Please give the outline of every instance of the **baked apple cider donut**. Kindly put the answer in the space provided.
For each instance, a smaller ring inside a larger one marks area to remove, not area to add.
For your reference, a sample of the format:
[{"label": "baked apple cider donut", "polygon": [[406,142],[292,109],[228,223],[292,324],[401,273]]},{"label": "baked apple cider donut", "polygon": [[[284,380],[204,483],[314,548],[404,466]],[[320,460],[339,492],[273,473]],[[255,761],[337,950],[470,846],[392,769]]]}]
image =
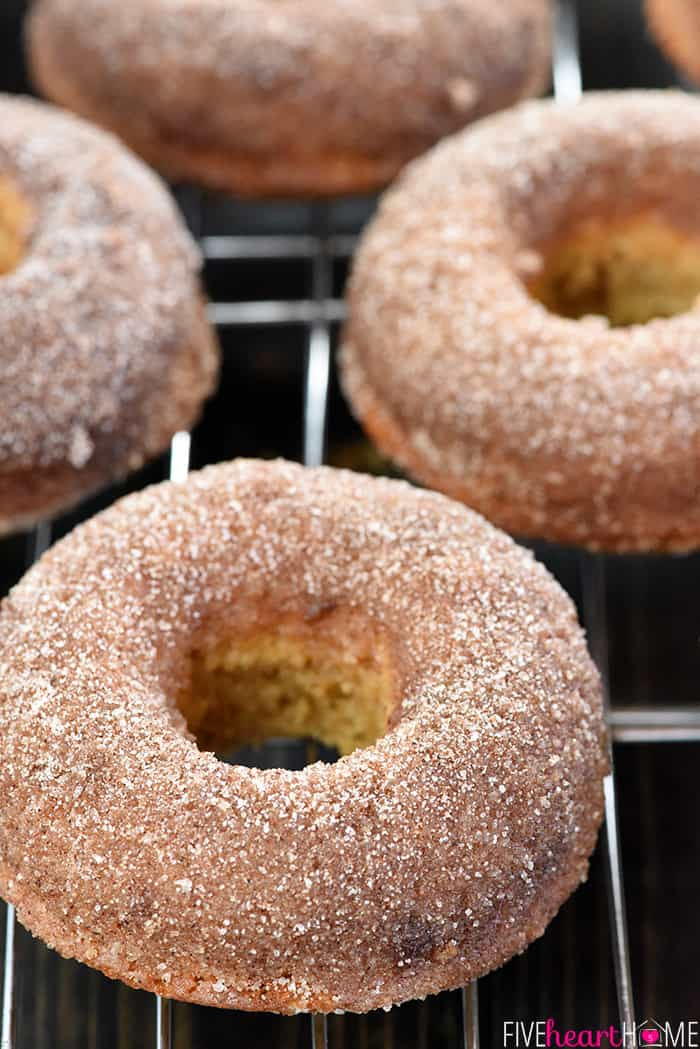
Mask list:
[{"label": "baked apple cider donut", "polygon": [[700,100],[685,94],[653,92],[591,94],[573,108],[546,101],[526,103],[448,140],[412,166],[386,196],[359,249],[349,290],[349,316],[342,354],[344,387],[356,414],[380,448],[417,479],[471,505],[510,533],[612,551],[684,551],[700,546]]},{"label": "baked apple cider donut", "polygon": [[28,26],[29,55],[36,83],[48,97],[113,130],[148,161],[171,178],[190,180],[245,196],[326,195],[372,190],[389,182],[403,164],[442,137],[478,117],[542,91],[550,77],[550,17],[548,0],[301,0],[283,3],[259,0],[35,0]]},{"label": "baked apple cider donut", "polygon": [[[600,686],[570,599],[530,554],[464,506],[402,482],[278,462],[240,461],[208,468],[181,485],[165,483],[122,500],[63,539],[28,572],[0,610],[0,889],[28,928],[56,948],[134,986],[189,1001],[252,1010],[371,1010],[459,985],[505,962],[537,937],[586,874],[603,810],[602,783],[607,761]],[[314,763],[300,771],[250,769],[216,759],[234,744],[276,736],[314,736],[346,755],[335,764]]]},{"label": "baked apple cider donut", "polygon": [[647,17],[653,34],[659,45],[673,63],[688,77],[696,83],[700,82],[700,5],[694,0],[646,0]]},{"label": "baked apple cider donut", "polygon": [[165,449],[174,432],[193,424],[216,379],[218,356],[215,338],[207,321],[199,280],[200,259],[162,183],[113,137],[47,105],[32,100],[0,96],[0,534],[30,525],[71,505],[94,490],[135,469]]}]

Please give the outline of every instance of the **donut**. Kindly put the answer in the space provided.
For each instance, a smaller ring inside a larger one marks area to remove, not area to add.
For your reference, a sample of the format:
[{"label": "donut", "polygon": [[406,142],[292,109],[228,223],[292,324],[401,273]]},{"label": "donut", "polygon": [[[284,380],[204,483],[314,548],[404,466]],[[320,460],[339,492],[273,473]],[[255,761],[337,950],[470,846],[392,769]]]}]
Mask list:
[{"label": "donut", "polygon": [[683,551],[700,545],[700,224],[697,201],[700,190],[700,101],[681,93],[649,92],[590,94],[575,108],[539,100],[487,120],[442,144],[411,166],[385,198],[359,249],[349,289],[349,314],[341,356],[344,388],[354,412],[379,447],[413,477],[472,506],[511,533],[569,545],[614,551]]},{"label": "donut", "polygon": [[[0,610],[0,889],[29,929],[60,951],[137,987],[201,1004],[278,1012],[375,1009],[456,986],[499,965],[536,938],[585,875],[602,815],[602,780],[607,764],[600,684],[570,600],[532,555],[462,505],[399,481],[281,462],[239,461],[207,468],[182,484],[163,483],[126,498],[78,528],[36,563]],[[218,759],[230,746],[271,736],[313,736],[345,755],[335,764],[314,763],[300,771],[250,769]]]},{"label": "donut", "polygon": [[215,340],[207,321],[198,276],[201,261],[162,184],[112,137],[43,103],[0,94],[0,486],[0,533],[16,530],[70,506],[95,489],[135,469],[164,449],[175,431],[192,425],[215,380],[219,360]]},{"label": "donut", "polygon": [[700,7],[692,0],[646,0],[646,9],[649,26],[658,44],[672,62],[676,64],[685,75],[696,82],[700,81]]},{"label": "donut", "polygon": [[310,196],[369,191],[389,182],[406,161],[469,121],[541,90],[549,81],[550,19],[547,0],[393,0],[378,5],[374,0],[304,0],[288,5],[263,0],[120,0],[36,0],[27,27],[28,52],[35,82],[48,97],[113,130],[148,161],[171,178],[189,180],[243,196]]}]

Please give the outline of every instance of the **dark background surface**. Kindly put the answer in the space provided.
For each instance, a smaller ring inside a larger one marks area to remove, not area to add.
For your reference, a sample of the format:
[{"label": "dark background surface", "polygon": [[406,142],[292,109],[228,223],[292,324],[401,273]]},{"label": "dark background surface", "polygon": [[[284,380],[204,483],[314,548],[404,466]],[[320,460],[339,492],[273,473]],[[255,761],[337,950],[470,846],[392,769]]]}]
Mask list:
[{"label": "dark background surface", "polygon": [[[679,1021],[700,1015],[700,916],[697,902],[700,879],[698,744],[657,744],[616,746],[624,867],[629,908],[631,949],[638,1018]],[[699,558],[604,558],[613,704],[658,705],[697,703],[700,673]],[[617,1021],[601,849],[588,884],[565,906],[544,937],[523,956],[479,983],[482,1039],[486,1045],[502,1046],[502,1021],[556,1018],[558,1026],[604,1026]],[[225,359],[223,382],[194,436],[194,466],[238,455],[301,455],[303,370],[308,328],[300,326],[228,328],[221,330]],[[153,1046],[153,999],[57,957],[22,933],[19,937],[18,982],[21,1002],[17,1047],[69,1049]],[[581,44],[586,89],[667,85],[675,82],[674,73],[645,33],[639,0],[580,0]],[[330,1046],[458,1046],[461,1020],[459,997],[443,994],[427,1007],[414,1004],[375,1017],[330,1019]],[[308,1020],[221,1013],[176,1005],[175,1047],[309,1045]],[[214,300],[294,299],[309,296],[311,276],[308,260],[245,263],[222,261],[207,266],[206,283]],[[242,205],[209,198],[203,206],[204,232],[306,232],[315,216],[313,205]],[[23,4],[16,0],[0,0],[0,90],[27,90],[20,43]],[[342,401],[334,379],[328,434],[330,461],[363,460],[367,450]],[[581,573],[591,570],[590,558],[569,551],[543,547],[537,550],[577,600]],[[4,590],[24,571],[26,536],[0,542],[0,585]],[[334,204],[325,218],[335,230],[356,231],[373,208],[370,200]],[[160,461],[118,490],[106,493],[59,524],[60,532],[125,490],[165,476],[166,464]],[[341,293],[346,266],[337,262],[334,293]]]}]

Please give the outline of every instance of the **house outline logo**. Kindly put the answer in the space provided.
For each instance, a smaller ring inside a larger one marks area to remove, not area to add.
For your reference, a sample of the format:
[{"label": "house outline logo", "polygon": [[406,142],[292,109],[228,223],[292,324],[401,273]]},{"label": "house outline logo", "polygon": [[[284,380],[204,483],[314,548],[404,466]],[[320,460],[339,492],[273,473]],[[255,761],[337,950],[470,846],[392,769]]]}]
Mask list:
[{"label": "house outline logo", "polygon": [[640,1049],[665,1049],[665,1044],[666,1028],[652,1017],[636,1025],[636,1041]]}]

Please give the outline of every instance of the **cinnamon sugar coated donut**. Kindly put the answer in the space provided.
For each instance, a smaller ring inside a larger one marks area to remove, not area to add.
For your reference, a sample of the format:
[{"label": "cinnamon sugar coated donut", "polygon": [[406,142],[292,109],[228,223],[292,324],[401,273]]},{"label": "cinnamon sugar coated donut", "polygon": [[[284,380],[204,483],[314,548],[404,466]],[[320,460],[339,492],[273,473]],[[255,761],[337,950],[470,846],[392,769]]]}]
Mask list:
[{"label": "cinnamon sugar coated donut", "polygon": [[139,466],[165,448],[175,431],[192,425],[215,380],[218,357],[215,340],[206,318],[198,279],[199,257],[161,183],[112,137],[46,105],[18,97],[0,96],[0,509],[0,534],[21,527],[70,505],[93,490]]},{"label": "cinnamon sugar coated donut", "polygon": [[690,78],[696,82],[700,82],[700,5],[694,0],[646,0],[646,9],[649,25],[657,42],[670,59]]},{"label": "cinnamon sugar coated donut", "polygon": [[[133,985],[192,1002],[254,1010],[369,1010],[458,985],[503,963],[537,937],[585,875],[601,818],[606,756],[599,681],[570,601],[541,565],[480,517],[439,495],[398,482],[277,462],[241,461],[205,469],[181,485],[166,483],[129,497],[80,527],[49,551],[12,592],[0,611],[0,888],[27,927],[57,949]],[[271,735],[312,735],[350,755],[333,764],[316,763],[300,771],[249,769],[219,761],[212,751]]]},{"label": "cinnamon sugar coated donut", "polygon": [[527,103],[448,140],[412,166],[385,198],[358,251],[349,292],[349,317],[342,354],[344,386],[356,414],[381,448],[418,479],[464,501],[512,533],[615,551],[684,550],[700,546],[700,308],[700,100],[674,91],[591,94],[573,108],[546,101]]},{"label": "cinnamon sugar coated donut", "polygon": [[153,165],[175,179],[189,179],[245,196],[334,194],[370,190],[388,182],[406,161],[467,122],[543,89],[549,79],[550,21],[548,0],[403,0],[294,0],[120,0],[36,0],[28,24],[29,55],[37,84],[49,97],[116,132]]}]

